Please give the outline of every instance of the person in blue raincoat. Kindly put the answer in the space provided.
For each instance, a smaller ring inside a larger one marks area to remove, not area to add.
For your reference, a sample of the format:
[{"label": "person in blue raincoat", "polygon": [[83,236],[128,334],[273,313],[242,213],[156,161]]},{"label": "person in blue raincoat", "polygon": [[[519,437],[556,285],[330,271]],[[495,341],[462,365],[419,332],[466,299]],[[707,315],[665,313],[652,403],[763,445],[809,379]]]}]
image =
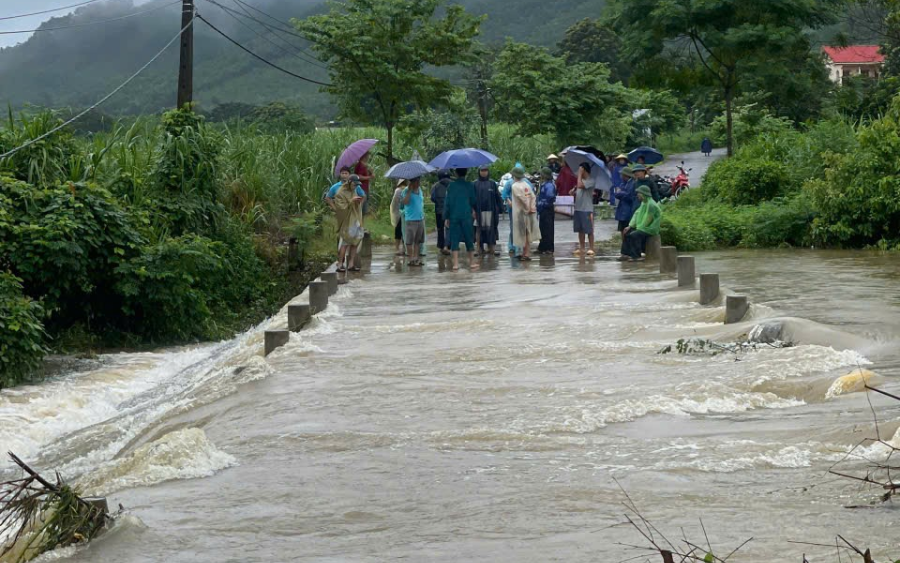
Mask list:
[{"label": "person in blue raincoat", "polygon": [[628,227],[636,209],[637,205],[636,190],[635,182],[630,168],[623,168],[620,172],[624,181],[623,185],[614,189],[618,203],[615,214],[615,218],[618,222],[617,230],[621,233]]},{"label": "person in blue raincoat", "polygon": [[708,157],[710,156],[713,149],[712,143],[710,139],[707,137],[702,140],[701,146],[701,152]]},{"label": "person in blue raincoat", "polygon": [[537,204],[537,210],[539,217],[539,226],[541,233],[541,238],[538,249],[539,253],[543,255],[553,255],[555,250],[554,241],[555,213],[556,187],[553,181],[553,173],[551,168],[546,167],[541,170],[541,187],[538,193]]},{"label": "person in blue raincoat", "polygon": [[627,155],[623,154],[620,154],[611,162],[610,173],[612,184],[610,192],[610,206],[615,207],[617,203],[616,189],[624,186],[627,180],[622,175],[622,171],[628,167],[629,161]]}]

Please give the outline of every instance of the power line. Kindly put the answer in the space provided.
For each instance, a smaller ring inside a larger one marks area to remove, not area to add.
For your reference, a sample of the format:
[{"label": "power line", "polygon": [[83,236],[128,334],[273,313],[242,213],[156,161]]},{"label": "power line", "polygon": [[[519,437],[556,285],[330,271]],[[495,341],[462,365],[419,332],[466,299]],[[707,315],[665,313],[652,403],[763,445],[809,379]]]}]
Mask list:
[{"label": "power line", "polygon": [[[243,21],[238,17],[241,14],[235,15],[234,11],[219,3],[214,0],[206,0],[210,3],[218,7],[224,11],[244,27],[248,29],[257,36],[275,47],[284,53],[290,56],[294,56],[307,63],[322,69],[328,70],[328,67],[321,64],[318,61],[314,61],[302,56],[298,53],[293,53],[271,40],[248,24]],[[292,48],[297,48],[289,44]]]},{"label": "power line", "polygon": [[[297,33],[289,25],[259,9],[240,0],[232,0],[244,10],[251,19],[268,30],[287,44],[293,45],[277,33],[282,33],[294,37],[299,38],[311,43],[311,40]],[[281,26],[286,27],[274,27],[252,16],[247,10],[248,8],[257,12],[272,20]],[[317,56],[310,52],[308,46],[299,50],[310,56],[315,57]]]},{"label": "power line", "polygon": [[150,9],[112,18],[68,25],[48,28],[41,28],[28,30],[0,31],[0,35],[22,34],[54,31],[91,26],[106,23],[124,20],[154,12],[173,5],[181,3],[181,0],[175,0],[167,4],[156,6]]},{"label": "power line", "polygon": [[153,63],[163,55],[165,51],[181,38],[182,34],[190,28],[193,24],[193,20],[179,31],[179,33],[168,42],[158,53],[126,80],[116,88],[97,102],[88,108],[62,124],[14,149],[0,155],[0,161],[10,157],[18,152],[47,138],[75,122],[100,106],[126,87]]},{"label": "power line", "polygon": [[[298,52],[318,60],[318,56],[314,53],[310,52],[308,45],[302,48],[295,45],[277,33],[279,29],[275,28],[253,16],[240,0],[232,0],[238,8],[242,10],[246,15],[250,19],[262,26],[271,34],[282,42]],[[311,43],[308,39],[307,43]]]},{"label": "power line", "polygon": [[214,31],[247,53],[269,66],[286,74],[307,82],[327,87],[333,86],[331,84],[322,82],[299,75],[288,70],[268,60],[252,51],[220,30],[201,15],[197,13],[196,18],[201,20],[206,24]]},{"label": "power line", "polygon": [[98,2],[102,0],[87,0],[79,3],[61,7],[59,8],[51,9],[29,13],[10,16],[0,17],[0,21],[3,21],[40,15],[56,12],[72,9]]}]

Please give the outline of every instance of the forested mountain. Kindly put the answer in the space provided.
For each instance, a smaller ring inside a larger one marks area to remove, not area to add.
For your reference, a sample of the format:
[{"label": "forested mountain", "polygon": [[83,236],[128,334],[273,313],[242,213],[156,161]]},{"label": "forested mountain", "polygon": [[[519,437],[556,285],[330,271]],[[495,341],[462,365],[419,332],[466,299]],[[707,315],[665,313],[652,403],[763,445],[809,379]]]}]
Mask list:
[{"label": "forested mountain", "polygon": [[[42,27],[79,26],[88,22],[116,18],[137,12],[146,12],[132,18],[37,34],[24,43],[0,50],[0,103],[20,107],[25,104],[79,108],[88,106],[137,70],[179,32],[180,6],[171,0],[154,0],[136,6],[129,0],[88,5],[70,15],[49,20]],[[259,104],[275,100],[294,101],[319,117],[330,117],[333,111],[327,97],[318,92],[318,87],[271,69],[219,36],[202,22],[197,22],[195,40],[195,98],[204,110],[229,101]],[[576,0],[556,3],[543,0],[462,0],[471,13],[488,15],[482,30],[482,42],[501,43],[505,37],[536,44],[555,45],[570,25],[583,17],[599,17],[605,0]],[[305,46],[302,40],[285,36],[278,38],[245,18],[241,24],[234,15],[245,9],[233,0],[197,0],[197,8],[204,17],[254,51],[297,74],[326,82],[328,72],[298,57],[296,48]],[[179,48],[175,44],[123,92],[104,105],[104,111],[119,114],[151,113],[174,104]],[[324,8],[324,0],[243,0],[281,20],[304,17]],[[263,21],[273,23],[257,12],[248,12]],[[231,14],[220,6],[234,10]],[[255,26],[256,33],[246,26]]]}]

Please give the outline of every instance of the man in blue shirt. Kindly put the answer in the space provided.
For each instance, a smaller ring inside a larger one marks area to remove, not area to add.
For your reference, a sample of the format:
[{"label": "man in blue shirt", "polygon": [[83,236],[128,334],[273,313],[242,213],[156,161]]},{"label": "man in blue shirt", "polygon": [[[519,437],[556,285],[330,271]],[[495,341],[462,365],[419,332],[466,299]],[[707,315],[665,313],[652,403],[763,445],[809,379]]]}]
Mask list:
[{"label": "man in blue shirt", "polygon": [[425,240],[424,213],[424,200],[419,178],[410,180],[409,186],[401,193],[401,202],[405,218],[407,254],[410,258],[408,265],[412,267],[419,267],[424,266],[419,255],[420,245],[424,244]]}]

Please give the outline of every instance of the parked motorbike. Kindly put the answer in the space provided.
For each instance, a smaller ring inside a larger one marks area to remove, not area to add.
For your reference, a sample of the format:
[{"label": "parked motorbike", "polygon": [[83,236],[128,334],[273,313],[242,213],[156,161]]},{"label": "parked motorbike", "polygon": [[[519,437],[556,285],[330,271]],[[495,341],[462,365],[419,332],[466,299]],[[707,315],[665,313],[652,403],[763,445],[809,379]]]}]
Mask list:
[{"label": "parked motorbike", "polygon": [[691,189],[689,175],[692,169],[685,169],[683,160],[680,166],[676,166],[680,173],[675,177],[655,177],[658,185],[660,198],[663,200],[668,199],[676,199],[689,189]]}]

